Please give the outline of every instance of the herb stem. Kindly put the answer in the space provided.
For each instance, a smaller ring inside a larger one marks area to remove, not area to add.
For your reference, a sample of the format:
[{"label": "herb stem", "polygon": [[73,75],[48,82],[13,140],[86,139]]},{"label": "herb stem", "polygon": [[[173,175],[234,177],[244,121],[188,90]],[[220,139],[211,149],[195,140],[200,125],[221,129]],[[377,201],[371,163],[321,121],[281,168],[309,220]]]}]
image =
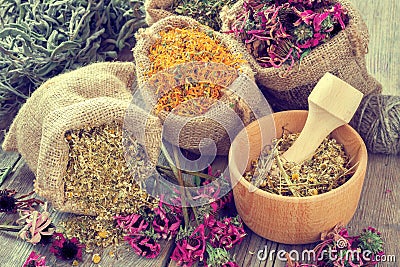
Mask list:
[{"label": "herb stem", "polygon": [[[205,179],[208,180],[214,181],[215,179],[215,177],[211,176],[210,175],[199,172],[194,172],[183,170],[181,170],[182,173],[191,175],[200,177]],[[165,171],[171,171],[173,170],[169,167],[161,165],[157,165],[156,168]]]},{"label": "herb stem", "polygon": [[297,186],[292,183],[289,176],[287,174],[283,167],[283,165],[278,153],[278,151],[277,150],[275,156],[277,163],[278,167],[280,170],[286,182],[289,186],[289,189],[293,195],[293,196],[300,197],[301,195],[296,191],[297,187]]},{"label": "herb stem", "polygon": [[0,225],[0,230],[3,231],[18,232],[23,228],[20,226],[4,225]]},{"label": "herb stem", "polygon": [[164,155],[174,174],[180,186],[181,200],[182,206],[182,210],[185,223],[185,226],[189,227],[189,217],[186,202],[185,186],[182,177],[182,173],[180,169],[179,168],[179,163],[177,159],[177,152],[176,147],[173,148],[174,156],[175,157],[177,166],[174,165],[173,161],[164,145],[165,144],[161,144],[161,150]]}]

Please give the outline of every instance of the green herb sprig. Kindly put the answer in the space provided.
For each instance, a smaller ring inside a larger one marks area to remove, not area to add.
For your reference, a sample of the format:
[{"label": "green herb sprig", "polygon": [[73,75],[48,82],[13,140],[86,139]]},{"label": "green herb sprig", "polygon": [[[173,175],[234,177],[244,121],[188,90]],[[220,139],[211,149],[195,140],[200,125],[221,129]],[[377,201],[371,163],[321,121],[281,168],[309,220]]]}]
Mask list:
[{"label": "green herb sprig", "polygon": [[16,111],[19,107],[39,85],[49,78],[64,72],[98,61],[109,61],[117,59],[120,51],[131,48],[135,43],[134,34],[137,29],[145,26],[143,5],[143,1],[101,0],[50,0],[46,1],[32,0],[0,0],[0,117]]},{"label": "green herb sprig", "polygon": [[225,6],[231,6],[238,1],[234,0],[226,0],[228,1],[220,0],[175,0],[170,10],[176,14],[187,16],[194,18],[202,24],[206,25],[217,31],[221,30],[222,22],[219,16],[221,9]]}]

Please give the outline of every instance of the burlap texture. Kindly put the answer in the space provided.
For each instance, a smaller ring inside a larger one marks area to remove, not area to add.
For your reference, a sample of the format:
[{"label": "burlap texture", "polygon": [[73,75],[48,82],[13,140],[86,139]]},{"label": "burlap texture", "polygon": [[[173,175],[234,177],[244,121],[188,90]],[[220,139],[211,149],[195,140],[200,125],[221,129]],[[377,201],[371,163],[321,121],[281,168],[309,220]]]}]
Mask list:
[{"label": "burlap texture", "polygon": [[[367,28],[359,13],[348,0],[338,0],[347,9],[350,20],[345,30],[341,31],[329,41],[313,49],[308,55],[304,57],[301,63],[297,62],[289,72],[287,65],[280,68],[262,68],[250,54],[246,52],[244,56],[248,61],[256,73],[256,80],[261,85],[261,89],[266,91],[267,94],[272,96],[273,101],[277,101],[281,109],[307,109],[308,105],[307,100],[308,96],[318,81],[326,72],[330,72],[348,83],[366,95],[373,93],[380,93],[382,89],[381,84],[368,73],[366,66],[365,58],[368,48],[369,37]],[[223,24],[222,31],[227,31],[236,18],[237,14],[243,10],[243,4],[244,0],[239,0],[231,9],[226,8],[220,13]]]},{"label": "burlap texture", "polygon": [[[207,32],[213,32],[214,36],[232,53],[244,54],[245,50],[238,42],[227,35],[212,31],[209,27],[204,26],[191,18],[180,16],[170,16],[155,23],[149,28],[139,31],[136,35],[137,44],[133,50],[137,68],[138,86],[145,91],[151,96],[145,97],[151,105],[155,105],[157,99],[155,92],[162,82],[173,76],[160,73],[155,75],[158,85],[153,82],[149,79],[147,74],[151,68],[151,63],[148,56],[150,47],[160,38],[159,32],[174,28],[190,28]],[[167,140],[171,141],[169,137],[180,135],[179,144],[174,143],[180,147],[193,152],[198,152],[199,142],[204,138],[209,138],[213,140],[217,147],[217,154],[224,155],[228,153],[230,144],[229,138],[227,138],[227,130],[214,121],[205,118],[205,116],[201,116],[188,122],[186,126],[178,132],[172,131],[173,134],[167,131]],[[229,87],[227,80],[232,82],[240,73],[254,79],[254,75],[252,69],[246,62],[241,65],[238,72],[234,69],[231,76],[227,79],[229,70],[225,70],[225,75],[210,75],[201,79],[204,81]],[[250,122],[251,115],[249,109],[245,107],[245,103],[230,93],[221,98],[221,101],[233,105],[236,112],[242,119],[245,124]],[[229,121],[230,116],[226,110],[215,108],[209,110],[205,115],[212,118],[219,118],[225,114],[225,121]],[[179,68],[181,77],[177,83],[184,84],[185,78],[194,73],[197,74],[200,68],[194,68],[185,66],[187,68]],[[249,99],[258,93],[249,89],[241,98]],[[177,120],[177,124],[186,120],[186,118],[179,118],[179,116],[174,116],[174,120]],[[174,79],[170,82],[166,83],[172,89],[175,83]],[[164,112],[158,115],[164,122],[166,115]],[[210,73],[214,74],[219,71],[211,66]],[[233,91],[246,91],[239,88],[233,88]],[[178,67],[173,69],[171,72],[177,71]],[[150,82],[153,86],[147,86]],[[233,125],[227,125],[231,127],[236,127]]]},{"label": "burlap texture", "polygon": [[171,16],[175,15],[174,14],[168,11],[173,5],[174,4],[174,0],[145,0],[144,4],[146,16],[145,19],[146,23],[150,26],[156,22],[164,18]]},{"label": "burlap texture", "polygon": [[[86,126],[98,126],[115,121],[123,123],[129,106],[129,112],[137,112],[138,121],[149,117],[143,111],[130,105],[132,98],[131,87],[135,80],[135,65],[131,63],[95,63],[71,72],[60,75],[49,80],[37,89],[22,107],[13,122],[3,144],[3,149],[7,151],[14,150],[20,153],[36,176],[35,185],[35,192],[51,201],[56,209],[67,212],[83,213],[79,208],[64,200],[64,178],[69,158],[69,147],[64,138],[66,131],[73,129],[80,129]],[[158,157],[161,134],[161,124],[158,118],[150,117],[145,123],[148,129],[145,140],[148,154],[153,161]]]}]

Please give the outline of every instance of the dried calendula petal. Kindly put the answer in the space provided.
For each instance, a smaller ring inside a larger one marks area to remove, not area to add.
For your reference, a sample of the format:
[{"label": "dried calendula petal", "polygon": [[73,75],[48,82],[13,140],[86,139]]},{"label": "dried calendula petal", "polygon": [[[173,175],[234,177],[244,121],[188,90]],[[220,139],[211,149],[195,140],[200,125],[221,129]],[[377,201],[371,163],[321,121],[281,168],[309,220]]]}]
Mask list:
[{"label": "dried calendula petal", "polygon": [[98,264],[101,260],[101,256],[100,255],[96,253],[97,254],[93,254],[92,259],[93,263]]},{"label": "dried calendula petal", "polygon": [[[149,48],[149,59],[151,62],[151,67],[147,74],[150,77],[159,72],[176,66],[180,64],[191,62],[205,62],[219,63],[238,70],[245,61],[240,54],[231,53],[228,48],[223,45],[216,35],[211,32],[206,33],[197,29],[185,28],[174,28],[169,30],[160,32],[158,40]],[[176,87],[162,85],[164,86],[157,85],[156,93],[158,97],[158,100],[154,110],[156,114],[162,111],[169,112],[175,108],[180,106],[181,102],[186,104],[179,110],[175,110],[181,115],[195,115],[205,113],[214,102],[222,96],[223,87],[217,84],[213,84],[209,82],[204,82],[188,81],[181,85]],[[203,78],[198,70],[196,80],[201,81]],[[194,99],[197,101],[189,101]]]},{"label": "dried calendula petal", "polygon": [[72,262],[72,266],[79,266],[79,262],[76,260],[75,260]]}]

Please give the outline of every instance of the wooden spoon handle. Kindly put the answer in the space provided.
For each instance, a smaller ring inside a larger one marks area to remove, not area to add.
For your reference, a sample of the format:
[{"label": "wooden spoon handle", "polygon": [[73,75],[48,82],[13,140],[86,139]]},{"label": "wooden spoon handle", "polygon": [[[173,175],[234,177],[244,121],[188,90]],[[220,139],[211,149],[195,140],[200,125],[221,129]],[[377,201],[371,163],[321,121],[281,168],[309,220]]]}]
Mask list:
[{"label": "wooden spoon handle", "polygon": [[309,107],[309,113],[304,128],[299,137],[295,142],[282,156],[288,161],[299,163],[310,158],[315,151],[322,142],[324,138],[328,136],[333,130],[342,125],[348,123],[356,111],[362,99],[363,94],[345,82],[330,73],[326,73],[317,84],[311,93],[308,99]]},{"label": "wooden spoon handle", "polygon": [[288,161],[293,162],[300,163],[310,158],[318,147],[326,137],[330,134],[332,130],[346,123],[346,122],[334,116],[327,112],[323,109],[312,103],[310,103],[309,108],[309,113],[304,127],[298,138],[292,146],[283,154],[283,158]]}]

